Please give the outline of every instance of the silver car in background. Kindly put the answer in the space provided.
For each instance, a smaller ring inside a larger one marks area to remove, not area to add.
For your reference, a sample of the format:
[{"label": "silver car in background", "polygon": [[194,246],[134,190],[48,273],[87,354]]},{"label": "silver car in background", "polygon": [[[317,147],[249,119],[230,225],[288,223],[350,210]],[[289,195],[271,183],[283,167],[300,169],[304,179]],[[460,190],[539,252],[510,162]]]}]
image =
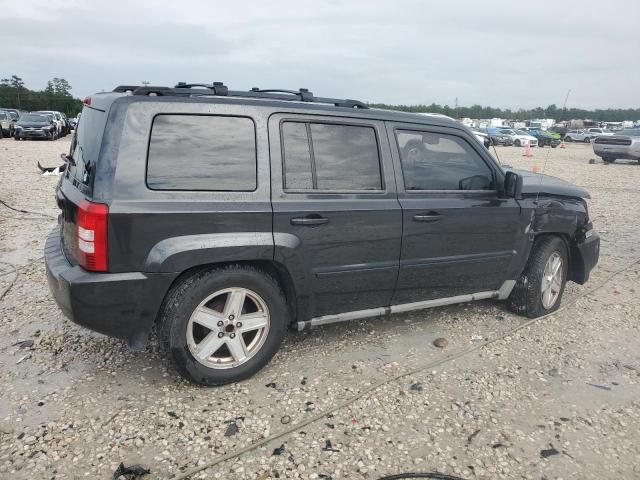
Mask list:
[{"label": "silver car in background", "polygon": [[640,161],[640,128],[634,128],[630,129],[625,129],[613,135],[597,136],[592,143],[594,153],[601,158],[606,163],[610,163],[618,159],[628,159]]}]

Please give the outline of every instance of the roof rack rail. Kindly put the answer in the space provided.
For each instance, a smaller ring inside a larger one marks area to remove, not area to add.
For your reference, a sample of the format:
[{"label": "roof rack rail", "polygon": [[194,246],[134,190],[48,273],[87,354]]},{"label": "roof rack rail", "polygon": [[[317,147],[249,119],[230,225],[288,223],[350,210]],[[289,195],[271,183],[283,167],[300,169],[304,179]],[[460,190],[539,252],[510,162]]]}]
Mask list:
[{"label": "roof rack rail", "polygon": [[132,92],[141,86],[139,85],[121,85],[116,87],[113,91],[114,92],[124,93],[128,92]]},{"label": "roof rack rail", "polygon": [[331,104],[337,107],[369,109],[368,105],[361,101],[349,99],[338,99],[314,96],[308,89],[302,87],[298,90],[276,89],[262,89],[255,87],[248,91],[229,90],[222,82],[213,82],[212,84],[179,82],[173,88],[161,86],[118,86],[113,92],[130,92],[134,95],[151,96],[221,96],[266,99],[315,103]]}]

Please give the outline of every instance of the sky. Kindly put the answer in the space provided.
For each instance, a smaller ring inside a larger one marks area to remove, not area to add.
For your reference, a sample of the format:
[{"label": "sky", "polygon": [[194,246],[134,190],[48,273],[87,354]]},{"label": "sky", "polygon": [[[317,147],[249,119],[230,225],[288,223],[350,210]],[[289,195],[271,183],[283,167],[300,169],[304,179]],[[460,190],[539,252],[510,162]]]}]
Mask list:
[{"label": "sky", "polygon": [[590,108],[640,108],[640,32],[640,0],[592,1],[536,0],[532,2],[460,0],[446,1],[411,0],[321,1],[192,1],[136,0],[82,1],[0,0],[0,78],[18,74],[31,89],[43,89],[48,79],[59,76],[71,82],[74,96],[81,97],[123,84],[173,85],[179,81],[204,82],[222,81],[232,89],[308,87],[315,95],[394,104],[442,104],[468,106],[475,104],[514,109],[563,104],[570,89],[567,107]]}]

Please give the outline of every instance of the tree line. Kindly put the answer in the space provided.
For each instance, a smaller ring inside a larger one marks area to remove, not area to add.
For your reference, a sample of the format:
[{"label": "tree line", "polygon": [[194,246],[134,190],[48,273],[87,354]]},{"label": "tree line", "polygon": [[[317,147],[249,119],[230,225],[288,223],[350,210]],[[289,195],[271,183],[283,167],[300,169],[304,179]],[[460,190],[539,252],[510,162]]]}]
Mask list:
[{"label": "tree line", "polygon": [[397,110],[414,113],[440,113],[457,119],[466,118],[482,119],[501,118],[512,120],[528,120],[546,118],[552,118],[557,121],[576,119],[587,119],[604,122],[620,122],[625,120],[640,121],[640,108],[618,109],[603,109],[591,110],[575,108],[558,108],[554,103],[545,108],[539,107],[527,110],[522,109],[516,110],[487,107],[476,105],[469,107],[451,107],[447,105],[442,106],[434,103],[430,105],[392,105],[375,103],[369,105],[376,108]]},{"label": "tree line", "polygon": [[[557,121],[576,119],[588,119],[605,122],[618,122],[626,120],[640,121],[640,108],[618,109],[604,109],[590,110],[575,108],[559,108],[554,104],[550,105],[545,108],[539,107],[527,110],[520,109],[516,110],[496,108],[478,105],[467,107],[451,107],[447,105],[442,106],[434,103],[430,105],[392,105],[380,103],[373,103],[369,105],[376,108],[397,110],[415,113],[439,113],[455,118],[503,118],[511,120],[528,120],[542,118],[552,118]],[[67,80],[57,77],[47,82],[46,89],[39,91],[27,89],[22,79],[18,76],[13,75],[0,80],[0,107],[15,108],[28,111],[45,110],[54,110],[64,112],[70,117],[76,116],[82,110],[82,101],[70,95],[71,86]]]},{"label": "tree line", "polygon": [[70,92],[72,87],[66,79],[56,77],[48,81],[45,89],[39,91],[28,89],[20,76],[13,75],[10,77],[0,79],[0,107],[9,108],[14,108],[25,111],[51,110],[63,112],[69,117],[75,117],[82,109],[82,101],[72,96]]}]

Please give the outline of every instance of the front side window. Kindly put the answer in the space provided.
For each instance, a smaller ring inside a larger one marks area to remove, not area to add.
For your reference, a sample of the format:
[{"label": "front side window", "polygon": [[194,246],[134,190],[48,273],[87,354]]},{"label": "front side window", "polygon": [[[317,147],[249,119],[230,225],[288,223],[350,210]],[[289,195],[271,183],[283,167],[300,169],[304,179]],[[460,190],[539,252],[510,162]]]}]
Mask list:
[{"label": "front side window", "polygon": [[398,130],[396,136],[399,148],[405,186],[406,190],[491,190],[495,189],[492,171],[467,141],[458,136],[440,133]]},{"label": "front side window", "polygon": [[195,115],[180,115],[162,114],[154,118],[149,145],[147,169],[147,183],[149,188],[159,190],[244,191],[254,191],[257,187],[257,168],[255,126],[251,119],[242,117]]},{"label": "front side window", "polygon": [[373,190],[382,190],[383,186],[377,137],[373,127],[305,122],[286,121],[282,125],[282,143],[284,162],[284,190],[356,191]]}]

